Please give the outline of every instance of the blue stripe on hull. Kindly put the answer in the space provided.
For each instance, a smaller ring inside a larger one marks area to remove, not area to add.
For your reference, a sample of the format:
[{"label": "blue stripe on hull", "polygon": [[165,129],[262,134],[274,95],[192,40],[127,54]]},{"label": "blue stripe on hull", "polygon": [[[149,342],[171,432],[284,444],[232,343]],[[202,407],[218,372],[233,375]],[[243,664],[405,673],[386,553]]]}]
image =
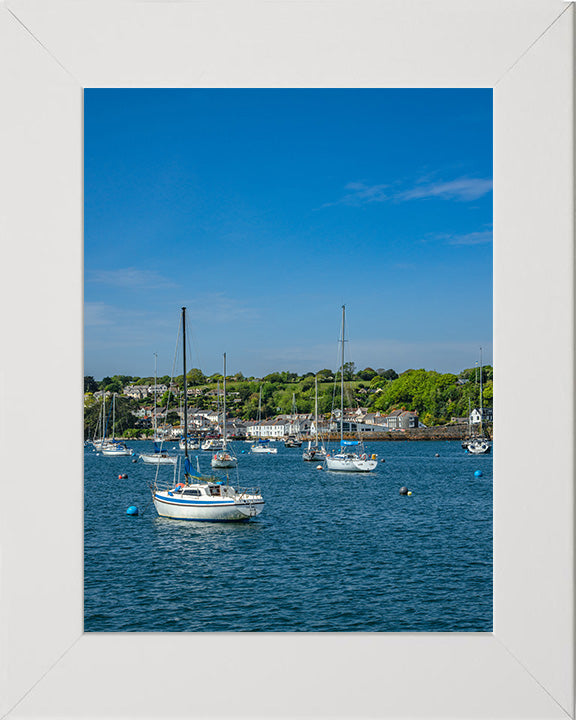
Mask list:
[{"label": "blue stripe on hull", "polygon": [[225,501],[200,501],[179,499],[175,497],[169,499],[155,495],[154,498],[160,502],[163,502],[167,504],[200,506],[217,507],[225,507],[236,504],[233,500]]}]

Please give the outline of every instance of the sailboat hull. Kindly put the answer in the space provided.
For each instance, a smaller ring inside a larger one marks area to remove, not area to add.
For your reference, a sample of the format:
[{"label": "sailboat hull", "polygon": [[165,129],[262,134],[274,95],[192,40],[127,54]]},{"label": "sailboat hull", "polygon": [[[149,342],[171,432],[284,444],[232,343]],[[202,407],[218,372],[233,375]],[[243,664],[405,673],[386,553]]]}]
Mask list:
[{"label": "sailboat hull", "polygon": [[467,452],[474,455],[489,454],[491,451],[491,446],[488,440],[473,440],[464,445]]},{"label": "sailboat hull", "polygon": [[159,454],[140,454],[139,456],[141,460],[145,463],[158,465],[163,464],[175,465],[177,461],[177,457],[173,456],[166,455],[158,453]]},{"label": "sailboat hull", "polygon": [[211,467],[220,469],[235,468],[237,465],[237,459],[225,452],[214,454],[211,460]]},{"label": "sailboat hull", "polygon": [[348,472],[370,472],[376,469],[377,465],[377,460],[365,459],[355,456],[327,456],[325,462],[328,470]]},{"label": "sailboat hull", "polygon": [[251,499],[248,497],[244,500],[194,501],[188,501],[170,496],[165,492],[156,492],[153,497],[154,504],[159,515],[163,517],[182,520],[219,522],[232,521],[248,521],[261,513],[265,502],[260,498]]},{"label": "sailboat hull", "polygon": [[112,447],[106,448],[105,446],[101,448],[102,455],[111,457],[116,456],[130,456],[134,454],[133,450],[125,447],[123,448]]},{"label": "sailboat hull", "polygon": [[302,457],[304,461],[312,461],[323,462],[326,458],[326,451],[318,449],[320,450],[305,450]]}]

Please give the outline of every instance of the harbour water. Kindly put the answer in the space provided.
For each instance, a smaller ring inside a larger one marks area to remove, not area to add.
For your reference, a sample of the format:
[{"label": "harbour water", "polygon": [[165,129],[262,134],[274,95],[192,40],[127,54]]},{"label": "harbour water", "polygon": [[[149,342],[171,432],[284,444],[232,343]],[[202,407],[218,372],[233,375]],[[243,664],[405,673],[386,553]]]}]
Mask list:
[{"label": "harbour water", "polygon": [[[365,449],[383,459],[374,473],[345,474],[319,470],[315,462],[302,462],[302,448],[289,449],[278,443],[278,455],[250,455],[247,442],[232,445],[239,459],[239,482],[233,469],[229,479],[234,486],[259,487],[267,504],[259,517],[247,523],[196,523],[159,518],[153,508],[149,487],[157,468],[128,457],[104,457],[88,447],[85,451],[85,632],[309,631],[338,632],[492,631],[492,457],[467,455],[458,442],[366,442]],[[195,451],[204,472],[210,472],[210,453]],[[152,442],[132,442],[136,453],[152,449]],[[165,465],[158,470],[160,477],[171,478],[174,468]],[[130,505],[139,507],[139,516],[125,515]],[[407,486],[414,495],[400,496],[400,487]]]}]

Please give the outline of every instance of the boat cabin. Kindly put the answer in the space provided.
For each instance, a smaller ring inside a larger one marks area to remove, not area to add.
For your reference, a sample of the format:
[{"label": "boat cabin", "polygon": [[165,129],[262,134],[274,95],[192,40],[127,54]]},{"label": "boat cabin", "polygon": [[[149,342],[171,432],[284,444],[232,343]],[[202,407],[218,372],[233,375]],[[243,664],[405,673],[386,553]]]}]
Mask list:
[{"label": "boat cabin", "polygon": [[177,486],[172,492],[179,495],[188,497],[192,496],[197,497],[201,496],[216,497],[220,497],[223,495],[222,490],[222,485],[218,483],[208,483],[202,486],[197,485],[189,487],[185,486]]}]

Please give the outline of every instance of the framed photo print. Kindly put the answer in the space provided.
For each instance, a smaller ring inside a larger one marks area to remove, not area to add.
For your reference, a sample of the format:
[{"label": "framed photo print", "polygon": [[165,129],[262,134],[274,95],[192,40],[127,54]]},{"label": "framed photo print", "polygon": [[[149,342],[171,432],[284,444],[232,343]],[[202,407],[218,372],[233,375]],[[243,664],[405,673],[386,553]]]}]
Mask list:
[{"label": "framed photo print", "polygon": [[[0,527],[0,708],[2,717],[392,717],[574,718],[574,5],[560,0],[370,0],[283,1],[7,0],[0,5],[1,166],[4,352],[0,367],[3,500]],[[239,477],[230,479],[217,464],[234,454]],[[432,442],[412,443],[394,439],[412,433]],[[209,455],[192,444],[219,440]],[[245,469],[260,487],[243,490]],[[322,456],[322,432],[336,447]],[[426,585],[431,567],[440,573],[437,585]],[[396,344],[382,327],[396,321]],[[415,400],[418,381],[430,389]]]}]

